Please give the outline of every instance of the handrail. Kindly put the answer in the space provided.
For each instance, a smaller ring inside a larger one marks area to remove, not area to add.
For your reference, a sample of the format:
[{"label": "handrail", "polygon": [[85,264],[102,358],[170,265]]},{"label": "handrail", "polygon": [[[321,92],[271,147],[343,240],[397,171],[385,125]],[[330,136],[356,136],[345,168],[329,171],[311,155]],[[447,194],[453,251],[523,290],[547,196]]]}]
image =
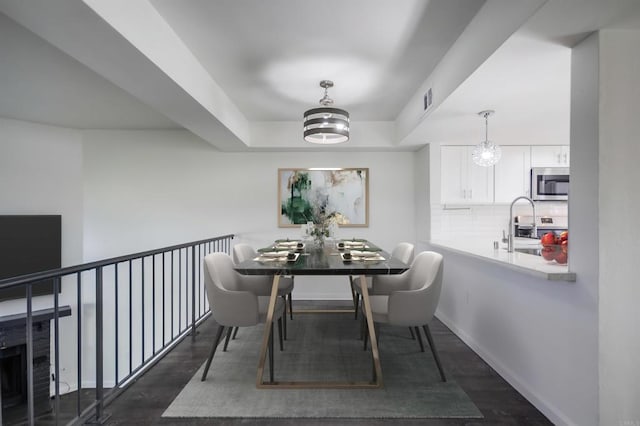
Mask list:
[{"label": "handrail", "polygon": [[[59,324],[63,311],[70,307],[60,306],[59,293],[63,284],[76,299],[71,315],[66,319],[67,329],[76,331],[76,406],[75,417],[67,424],[77,424],[86,422],[103,423],[108,417],[104,411],[105,406],[116,397],[140,374],[151,367],[189,334],[195,340],[197,326],[210,315],[210,308],[206,298],[202,262],[203,257],[216,250],[230,253],[233,234],[219,236],[57,269],[39,272],[0,280],[0,290],[21,287],[25,289],[26,305],[24,343],[26,347],[27,403],[26,424],[35,425],[34,398],[34,330],[39,329],[34,323],[32,287],[45,280],[53,280],[52,320],[52,344],[54,395],[50,395],[56,425],[60,419],[60,337]],[[95,385],[88,385],[96,391],[95,401],[87,406],[82,403],[83,379],[90,380],[94,377],[88,374],[83,362],[85,357],[94,357],[95,363],[88,371],[95,368]],[[96,331],[87,343],[83,337],[85,330]],[[88,304],[83,298],[85,287],[90,300]],[[76,328],[69,327],[71,318],[75,318]],[[110,382],[109,390],[105,392],[105,377]],[[4,424],[1,410],[0,412],[0,424]],[[67,303],[74,304],[67,294]],[[103,353],[113,357],[106,360]],[[42,385],[38,384],[40,399]],[[89,310],[89,322],[85,310]],[[121,303],[125,309],[118,310]],[[42,381],[42,373],[39,369],[39,376]],[[136,359],[131,358],[136,351]]]},{"label": "handrail", "polygon": [[233,239],[235,234],[228,234],[222,236],[199,240],[195,241],[137,253],[81,264],[62,268],[38,272],[0,280],[0,290],[16,287],[23,284],[32,283],[75,273],[82,272],[117,263],[120,263],[135,259],[141,258],[189,247],[200,244],[229,238]]}]

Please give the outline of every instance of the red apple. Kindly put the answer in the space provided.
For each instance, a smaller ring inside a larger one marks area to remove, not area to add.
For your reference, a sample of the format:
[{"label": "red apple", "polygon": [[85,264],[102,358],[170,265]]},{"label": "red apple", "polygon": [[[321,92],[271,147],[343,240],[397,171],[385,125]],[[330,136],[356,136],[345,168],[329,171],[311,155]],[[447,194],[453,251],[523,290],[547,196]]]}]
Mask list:
[{"label": "red apple", "polygon": [[561,252],[567,254],[568,252],[568,240],[565,240],[560,243]]},{"label": "red apple", "polygon": [[568,241],[568,231],[564,231],[560,233],[559,237],[561,242],[564,241]]},{"label": "red apple", "polygon": [[542,248],[541,253],[542,257],[546,260],[548,261],[552,261],[556,258],[557,252],[556,247],[552,245],[553,246],[546,246]]},{"label": "red apple", "polygon": [[562,251],[555,257],[555,261],[560,264],[566,264],[568,259],[568,256],[566,252],[562,252]]},{"label": "red apple", "polygon": [[548,232],[541,237],[540,242],[543,247],[547,247],[552,246],[555,244],[555,234],[552,232]]}]

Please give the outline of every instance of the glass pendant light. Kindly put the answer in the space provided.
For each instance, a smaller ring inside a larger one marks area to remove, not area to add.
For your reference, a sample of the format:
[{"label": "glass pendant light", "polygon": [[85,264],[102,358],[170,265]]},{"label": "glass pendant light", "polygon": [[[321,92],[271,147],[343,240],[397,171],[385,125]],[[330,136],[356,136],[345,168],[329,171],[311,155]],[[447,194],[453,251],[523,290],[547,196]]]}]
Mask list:
[{"label": "glass pendant light", "polygon": [[485,167],[489,167],[494,165],[500,160],[502,151],[499,145],[495,144],[488,139],[488,117],[496,112],[492,110],[486,110],[478,113],[478,115],[485,117],[485,140],[474,147],[472,154],[472,158],[475,164]]}]

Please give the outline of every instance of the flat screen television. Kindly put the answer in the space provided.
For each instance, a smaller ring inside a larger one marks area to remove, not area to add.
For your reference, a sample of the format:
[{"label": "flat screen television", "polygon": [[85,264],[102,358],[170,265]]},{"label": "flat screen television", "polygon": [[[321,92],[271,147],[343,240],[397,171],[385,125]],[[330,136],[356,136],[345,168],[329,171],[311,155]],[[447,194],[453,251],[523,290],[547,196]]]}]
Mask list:
[{"label": "flat screen television", "polygon": [[[9,278],[26,274],[61,268],[61,215],[0,215],[0,279]],[[18,287],[9,289],[0,290],[0,301],[13,299],[26,298],[26,293],[24,287]],[[32,290],[32,296],[53,294],[53,280],[46,280],[33,285]]]}]

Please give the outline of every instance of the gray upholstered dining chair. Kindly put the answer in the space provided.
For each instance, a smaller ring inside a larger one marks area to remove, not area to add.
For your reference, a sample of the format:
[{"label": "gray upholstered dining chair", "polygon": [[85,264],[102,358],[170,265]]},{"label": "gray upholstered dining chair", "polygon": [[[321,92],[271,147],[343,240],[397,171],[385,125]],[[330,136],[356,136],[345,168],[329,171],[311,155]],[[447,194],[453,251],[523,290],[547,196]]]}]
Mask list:
[{"label": "gray upholstered dining chair", "polygon": [[[370,295],[376,294],[383,295],[387,294],[396,289],[400,289],[403,284],[406,280],[402,277],[403,273],[396,275],[377,275],[367,279],[367,284]],[[395,246],[391,253],[391,257],[399,260],[407,264],[412,262],[414,255],[414,245],[403,241]],[[362,292],[360,285],[360,278],[355,276],[350,276],[351,288],[354,301],[355,316],[357,320],[358,312],[358,308],[360,304]]]},{"label": "gray upholstered dining chair", "polygon": [[[402,275],[405,281],[401,286],[401,290],[392,291],[387,295],[374,295],[370,297],[373,323],[383,323],[391,325],[413,327],[416,333],[422,353],[424,349],[419,327],[423,328],[437,366],[443,382],[446,378],[428,325],[433,317],[439,301],[442,285],[443,263],[443,255],[429,250],[418,254],[413,261],[410,269]],[[367,338],[367,334],[365,334],[365,349]]]},{"label": "gray upholstered dining chair", "polygon": [[[225,253],[211,253],[204,258],[203,264],[206,292],[213,318],[219,325],[201,380],[205,381],[217,347],[220,341],[225,328],[243,327],[252,326],[266,322],[269,297],[257,295],[250,290],[251,283],[247,281],[248,276],[242,275],[234,270],[234,265],[229,255]],[[284,312],[284,303],[277,298],[273,320],[278,320],[278,328],[280,339],[280,348],[282,351],[282,319]],[[269,343],[269,358],[270,378],[272,382],[274,374],[273,367],[273,322],[267,326],[271,326],[271,333]]]},{"label": "gray upholstered dining chair", "polygon": [[[283,324],[285,341],[287,336],[287,322],[286,313],[287,308],[286,304],[288,300],[289,313],[290,319],[293,319],[292,310],[292,293],[294,286],[294,278],[284,276],[280,278],[278,286],[278,296],[282,297],[285,304],[285,312]],[[273,276],[249,276],[247,281],[251,289],[256,295],[263,296],[270,296],[273,282]],[[247,260],[254,259],[258,254],[252,246],[242,243],[233,245],[233,258],[235,265]]]}]

